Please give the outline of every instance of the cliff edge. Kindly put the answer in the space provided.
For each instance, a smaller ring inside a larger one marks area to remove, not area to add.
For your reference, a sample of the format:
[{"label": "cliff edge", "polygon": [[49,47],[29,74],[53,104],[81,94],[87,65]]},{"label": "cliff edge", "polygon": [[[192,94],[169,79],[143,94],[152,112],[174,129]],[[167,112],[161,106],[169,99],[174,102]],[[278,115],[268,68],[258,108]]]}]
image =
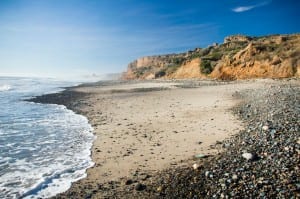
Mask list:
[{"label": "cliff edge", "polygon": [[159,78],[174,79],[199,78],[213,78],[227,80],[254,78],[264,77],[275,78],[300,77],[300,34],[292,34],[290,35],[274,35],[258,37],[253,37],[241,35],[235,35],[224,38],[224,44],[214,44],[206,48],[197,48],[186,53],[150,56],[140,58],[130,63],[126,72],[122,76],[123,79],[155,79]]}]

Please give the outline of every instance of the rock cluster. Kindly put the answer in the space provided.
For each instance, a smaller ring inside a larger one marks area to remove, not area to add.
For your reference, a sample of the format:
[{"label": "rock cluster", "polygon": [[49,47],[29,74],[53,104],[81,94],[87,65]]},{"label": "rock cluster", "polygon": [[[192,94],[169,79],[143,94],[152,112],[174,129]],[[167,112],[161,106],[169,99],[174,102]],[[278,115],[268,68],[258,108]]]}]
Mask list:
[{"label": "rock cluster", "polygon": [[143,198],[300,198],[300,140],[300,122],[299,118],[300,112],[300,89],[299,85],[291,84],[288,81],[282,84],[268,85],[261,89],[235,93],[236,97],[244,99],[244,102],[233,110],[245,123],[246,128],[238,134],[227,140],[222,142],[218,142],[215,147],[223,148],[223,152],[218,155],[201,159],[194,160],[189,166],[166,170],[153,177],[147,184],[147,189],[137,192],[120,191],[112,195],[117,197],[121,195],[130,198],[138,197]]},{"label": "rock cluster", "polygon": [[233,42],[242,42],[247,41],[247,42],[252,40],[252,38],[248,36],[240,35],[234,35],[230,36],[224,38],[224,43]]},{"label": "rock cluster", "polygon": [[196,171],[192,169],[183,169],[169,177],[164,185],[165,189],[160,192],[159,195],[168,198],[240,198],[244,197],[257,198],[300,198],[300,172],[299,161],[300,147],[299,143],[300,133],[300,87],[287,84],[279,86],[271,86],[257,90],[253,90],[242,93],[235,93],[247,101],[239,107],[235,108],[235,112],[240,116],[247,125],[247,128],[231,139],[224,141],[221,146],[226,149],[221,155],[214,158],[203,163],[203,168]]}]

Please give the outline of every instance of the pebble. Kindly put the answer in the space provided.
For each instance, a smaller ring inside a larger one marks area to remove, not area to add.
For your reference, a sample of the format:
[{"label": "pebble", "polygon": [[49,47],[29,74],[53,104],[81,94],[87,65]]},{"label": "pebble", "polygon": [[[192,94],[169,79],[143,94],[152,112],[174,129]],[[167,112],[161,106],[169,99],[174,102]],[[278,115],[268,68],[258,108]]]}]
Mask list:
[{"label": "pebble", "polygon": [[129,185],[133,183],[133,180],[129,179],[125,181],[125,185]]},{"label": "pebble", "polygon": [[254,155],[251,153],[243,153],[242,156],[244,158],[247,160],[253,160],[254,159]]},{"label": "pebble", "polygon": [[[245,129],[231,139],[223,141],[222,143],[217,142],[216,147],[222,147],[224,151],[219,158],[218,156],[210,162],[202,165],[201,175],[197,172],[189,172],[185,170],[169,173],[173,176],[168,182],[161,194],[167,198],[185,198],[189,196],[197,198],[270,198],[300,198],[299,187],[300,174],[298,165],[300,148],[300,139],[299,135],[300,129],[299,125],[300,111],[299,106],[300,86],[281,85],[268,88],[263,87],[250,91],[239,92],[239,95],[246,101],[238,107],[235,111],[246,124]],[[199,154],[194,157],[201,158],[203,154]],[[191,185],[191,179],[195,179]],[[205,179],[200,177],[205,175]]]},{"label": "pebble", "polygon": [[194,165],[193,163],[193,168],[194,170],[198,170],[200,167],[200,165],[196,163]]},{"label": "pebble", "polygon": [[141,191],[145,189],[146,187],[146,186],[140,183],[137,183],[135,186],[135,190],[137,191]]},{"label": "pebble", "polygon": [[209,155],[202,154],[198,154],[194,156],[196,157],[194,158],[207,158],[208,156]]},{"label": "pebble", "polygon": [[156,192],[161,192],[163,190],[162,186],[159,186],[156,190],[158,191]]},{"label": "pebble", "polygon": [[205,174],[206,177],[208,177],[210,173],[209,171],[206,171]]},{"label": "pebble", "polygon": [[269,128],[269,126],[264,126],[263,125],[262,130],[267,131]]}]

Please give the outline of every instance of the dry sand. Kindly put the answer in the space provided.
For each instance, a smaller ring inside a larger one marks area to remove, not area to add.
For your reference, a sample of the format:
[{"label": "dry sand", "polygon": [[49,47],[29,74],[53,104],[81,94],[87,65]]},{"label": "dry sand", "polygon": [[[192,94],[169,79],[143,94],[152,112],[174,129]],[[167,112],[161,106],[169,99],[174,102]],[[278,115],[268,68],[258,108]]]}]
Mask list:
[{"label": "dry sand", "polygon": [[[239,83],[211,86],[204,86],[196,88],[183,88],[175,87],[181,83],[172,83],[153,82],[147,83],[126,84],[109,86],[90,86],[75,88],[75,91],[85,92],[90,93],[89,97],[81,100],[81,104],[85,104],[80,109],[88,118],[94,128],[94,132],[97,137],[94,143],[92,151],[92,158],[96,165],[87,171],[87,177],[79,182],[85,184],[102,183],[125,178],[130,178],[137,173],[149,173],[166,168],[173,165],[184,164],[185,160],[191,158],[197,154],[205,154],[207,155],[216,153],[210,146],[238,132],[242,125],[233,115],[228,109],[232,107],[238,102],[232,96],[235,91],[255,86],[257,84],[245,83]],[[160,91],[156,88],[165,88]]]}]

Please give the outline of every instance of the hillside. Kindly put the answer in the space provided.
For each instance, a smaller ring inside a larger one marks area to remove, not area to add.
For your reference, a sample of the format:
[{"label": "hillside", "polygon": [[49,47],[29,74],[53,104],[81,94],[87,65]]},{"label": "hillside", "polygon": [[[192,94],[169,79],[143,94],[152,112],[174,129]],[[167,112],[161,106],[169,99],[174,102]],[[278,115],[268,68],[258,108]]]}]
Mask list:
[{"label": "hillside", "polygon": [[300,34],[293,34],[291,35],[274,35],[258,37],[254,37],[239,35],[230,36],[225,38],[223,44],[214,44],[206,48],[197,48],[186,53],[150,56],[140,58],[130,63],[127,70],[122,77],[124,79],[150,79],[163,78],[172,79],[195,78],[214,78],[226,80],[243,79],[260,77],[281,78],[300,76]]}]

